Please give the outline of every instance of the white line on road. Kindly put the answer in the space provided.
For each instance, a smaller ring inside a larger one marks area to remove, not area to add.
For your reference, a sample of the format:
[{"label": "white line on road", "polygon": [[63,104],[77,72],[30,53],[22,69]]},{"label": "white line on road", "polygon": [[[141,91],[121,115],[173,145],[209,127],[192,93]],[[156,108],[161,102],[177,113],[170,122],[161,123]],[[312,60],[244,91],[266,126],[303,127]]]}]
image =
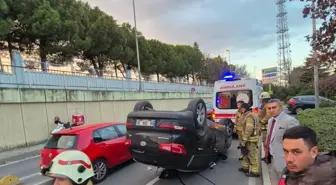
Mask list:
[{"label": "white line on road", "polygon": [[248,180],[248,185],[256,185],[256,178],[252,177],[249,177]]},{"label": "white line on road", "polygon": [[26,181],[24,180],[29,179],[35,176],[40,175],[42,174],[38,172],[38,173],[31,174],[20,178],[21,181]]},{"label": "white line on road", "polygon": [[158,177],[155,178],[146,184],[147,185],[153,185],[161,179]]},{"label": "white line on road", "polygon": [[14,164],[22,162],[27,160],[34,159],[40,157],[40,155],[35,155],[37,156],[34,156],[23,159],[11,162],[1,165],[0,164],[0,168]]}]

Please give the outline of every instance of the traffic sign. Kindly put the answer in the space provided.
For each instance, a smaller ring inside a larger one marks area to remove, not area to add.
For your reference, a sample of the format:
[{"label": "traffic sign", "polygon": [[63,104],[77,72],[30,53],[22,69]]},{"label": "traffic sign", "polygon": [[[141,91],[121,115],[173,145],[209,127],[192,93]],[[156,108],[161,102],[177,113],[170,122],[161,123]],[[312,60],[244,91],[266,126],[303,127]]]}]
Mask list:
[{"label": "traffic sign", "polygon": [[270,67],[272,68],[268,68],[262,69],[262,78],[263,84],[268,84],[276,82],[278,80],[278,76],[277,67]]}]

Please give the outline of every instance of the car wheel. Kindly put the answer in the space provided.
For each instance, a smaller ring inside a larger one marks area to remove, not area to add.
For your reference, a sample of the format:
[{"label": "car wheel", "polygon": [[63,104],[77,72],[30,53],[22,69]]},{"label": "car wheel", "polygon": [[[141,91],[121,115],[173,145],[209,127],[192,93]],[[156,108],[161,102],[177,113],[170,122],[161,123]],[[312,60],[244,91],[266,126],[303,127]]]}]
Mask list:
[{"label": "car wheel", "polygon": [[107,169],[108,171],[107,167],[106,160],[102,159],[98,159],[94,161],[92,167],[93,165],[94,175],[94,176],[92,180],[94,184],[96,184],[102,182],[107,176]]},{"label": "car wheel", "polygon": [[140,101],[136,103],[134,107],[134,111],[140,111],[149,110],[153,110],[153,108],[152,104],[148,101]]},{"label": "car wheel", "polygon": [[231,119],[226,118],[224,119],[219,120],[219,124],[221,125],[225,125],[226,127],[227,138],[226,143],[227,149],[231,147],[233,138],[233,127],[234,127],[233,123]]},{"label": "car wheel", "polygon": [[192,112],[193,118],[192,118],[194,122],[196,129],[197,133],[199,136],[203,136],[205,133],[207,124],[206,113],[206,105],[204,101],[205,100],[198,98],[200,99],[195,99],[190,101],[188,105],[187,110]]},{"label": "car wheel", "polygon": [[298,107],[295,109],[295,113],[298,114],[298,113],[303,111],[304,110],[300,107]]}]

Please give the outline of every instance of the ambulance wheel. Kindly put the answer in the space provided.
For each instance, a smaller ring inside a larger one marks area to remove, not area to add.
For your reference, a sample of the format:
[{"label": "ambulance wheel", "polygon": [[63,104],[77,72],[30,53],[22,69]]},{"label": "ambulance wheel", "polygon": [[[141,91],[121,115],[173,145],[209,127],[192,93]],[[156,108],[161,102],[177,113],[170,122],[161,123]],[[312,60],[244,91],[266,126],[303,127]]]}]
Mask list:
[{"label": "ambulance wheel", "polygon": [[206,105],[203,99],[199,98],[197,99],[191,100],[188,105],[187,110],[192,112],[192,119],[194,122],[196,130],[198,136],[203,136],[206,132],[207,124]]},{"label": "ambulance wheel", "polygon": [[134,111],[140,111],[153,110],[153,108],[152,104],[148,101],[140,101],[136,103],[134,107]]}]

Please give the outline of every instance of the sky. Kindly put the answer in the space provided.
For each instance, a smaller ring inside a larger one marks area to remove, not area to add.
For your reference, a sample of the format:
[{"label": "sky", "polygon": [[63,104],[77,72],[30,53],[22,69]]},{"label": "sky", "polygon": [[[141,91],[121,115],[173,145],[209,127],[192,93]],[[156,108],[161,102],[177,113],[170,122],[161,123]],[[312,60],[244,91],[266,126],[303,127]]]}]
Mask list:
[{"label": "sky", "polygon": [[[277,37],[276,30],[277,20],[276,15],[277,11],[275,1],[277,0],[135,0],[137,21],[137,27],[147,39],[156,39],[171,44],[187,44],[192,45],[194,41],[198,42],[202,51],[213,56],[220,55],[227,58],[229,53],[224,50],[230,49],[231,63],[241,65],[245,64],[252,75],[261,80],[261,70],[265,68],[277,66]],[[310,50],[309,43],[306,42],[304,37],[312,32],[311,20],[302,18],[302,9],[305,4],[299,1],[295,2],[287,2],[286,6],[288,13],[289,38],[291,43],[291,48],[292,66],[295,67],[302,65]],[[92,6],[97,6],[105,12],[113,16],[119,23],[128,22],[134,25],[132,0],[86,0]]]}]

